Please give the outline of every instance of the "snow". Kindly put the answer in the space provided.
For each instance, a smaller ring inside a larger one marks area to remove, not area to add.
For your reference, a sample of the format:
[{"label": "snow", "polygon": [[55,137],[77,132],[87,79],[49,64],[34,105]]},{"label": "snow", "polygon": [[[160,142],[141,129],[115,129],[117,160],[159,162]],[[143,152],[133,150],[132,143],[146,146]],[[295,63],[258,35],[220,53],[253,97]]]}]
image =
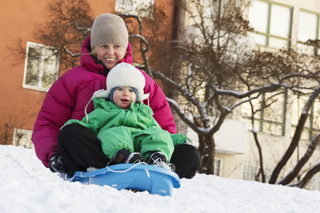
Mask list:
[{"label": "snow", "polygon": [[257,182],[223,178],[212,175],[197,174],[192,180],[182,179],[180,188],[173,191],[172,197],[167,196],[153,195],[146,192],[141,192],[135,193],[130,191],[124,190],[119,191],[108,186],[84,185],[77,182],[73,183],[64,181],[54,173],[44,167],[35,155],[34,150],[10,146],[0,145],[0,169],[1,173],[0,178],[0,213],[37,213],[52,212],[56,213],[65,212],[71,213],[120,212],[171,212],[219,212],[223,213],[227,212],[246,213],[257,212],[262,213],[266,212],[279,213],[320,212],[320,192],[288,187],[277,185],[262,184]]}]

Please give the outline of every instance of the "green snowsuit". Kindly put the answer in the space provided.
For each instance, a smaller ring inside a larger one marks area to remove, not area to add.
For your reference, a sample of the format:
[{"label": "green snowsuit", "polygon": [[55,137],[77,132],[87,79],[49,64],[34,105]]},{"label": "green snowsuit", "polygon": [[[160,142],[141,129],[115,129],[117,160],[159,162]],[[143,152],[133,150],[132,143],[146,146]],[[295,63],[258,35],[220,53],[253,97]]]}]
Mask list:
[{"label": "green snowsuit", "polygon": [[181,144],[187,139],[187,136],[180,134],[172,134],[162,129],[152,116],[153,112],[151,108],[141,102],[135,104],[132,102],[129,109],[122,109],[111,102],[103,98],[93,98],[93,101],[95,110],[88,114],[88,123],[86,116],[81,121],[74,119],[67,121],[65,125],[72,123],[78,123],[91,129],[96,136],[100,139],[104,154],[110,159],[120,150],[124,148],[128,149],[132,152],[140,152],[146,160],[152,152],[159,151],[165,154],[169,163],[174,149],[174,145]]}]

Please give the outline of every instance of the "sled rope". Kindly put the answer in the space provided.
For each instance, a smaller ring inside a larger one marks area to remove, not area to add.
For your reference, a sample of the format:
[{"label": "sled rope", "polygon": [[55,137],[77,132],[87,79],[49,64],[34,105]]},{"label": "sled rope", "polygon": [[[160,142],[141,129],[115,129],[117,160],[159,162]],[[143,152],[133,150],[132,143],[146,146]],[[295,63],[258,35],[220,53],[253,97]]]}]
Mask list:
[{"label": "sled rope", "polygon": [[[135,167],[140,164],[143,164],[148,165],[144,162],[141,162],[137,163],[132,166],[126,170],[121,171],[111,170],[107,165],[106,167],[109,171],[117,173],[121,173],[128,172],[129,171]],[[148,177],[150,177],[150,175],[147,169],[145,169],[146,172]]]}]

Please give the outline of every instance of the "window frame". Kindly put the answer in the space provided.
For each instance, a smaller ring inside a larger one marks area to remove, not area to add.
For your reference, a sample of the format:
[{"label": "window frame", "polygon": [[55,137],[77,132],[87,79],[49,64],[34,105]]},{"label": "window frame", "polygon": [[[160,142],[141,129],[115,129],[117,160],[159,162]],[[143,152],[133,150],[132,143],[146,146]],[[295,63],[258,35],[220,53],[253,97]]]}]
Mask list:
[{"label": "window frame", "polygon": [[[38,72],[38,77],[37,86],[31,86],[33,85],[26,84],[26,80],[28,69],[28,56],[30,47],[51,48],[50,49],[54,48],[52,47],[37,43],[28,41],[27,43],[26,54],[24,71],[23,82],[22,87],[26,89],[30,89],[35,90],[47,92],[49,89],[50,88],[39,87],[39,76],[42,75],[43,75],[44,71],[39,69]],[[60,60],[60,55],[56,56],[55,75],[55,81],[57,80],[59,76]],[[44,60],[42,54],[39,63],[44,63]],[[41,78],[41,82],[42,84],[42,80]]]},{"label": "window frame", "polygon": [[[257,1],[264,2],[268,4],[269,5],[267,29],[267,33],[265,33],[257,31],[253,31],[253,34],[256,34],[266,36],[266,45],[257,44],[255,45],[261,46],[265,46],[271,48],[276,48],[269,46],[269,44],[270,38],[274,38],[288,41],[288,44],[287,49],[288,51],[291,47],[292,43],[292,31],[293,13],[293,6],[290,6],[286,5],[276,2],[265,0],[254,0],[251,2]],[[290,14],[289,33],[288,38],[283,37],[275,35],[270,34],[271,24],[271,17],[272,5],[275,5],[287,8],[291,9],[290,10]],[[249,22],[251,21],[248,18]],[[250,11],[250,8],[249,9]]]},{"label": "window frame", "polygon": [[[315,15],[317,16],[317,24],[316,35],[316,39],[320,39],[320,13],[315,12],[313,11],[302,9],[300,9],[299,12],[299,19],[300,17],[300,12],[303,12]],[[311,47],[309,46],[313,47],[313,52],[312,56],[315,56],[320,55],[320,48],[316,46],[310,45],[305,44],[305,42],[299,41],[298,34],[297,35],[297,45],[300,44],[307,45],[305,46]],[[300,25],[300,20],[298,24]]]},{"label": "window frame", "polygon": [[[265,109],[261,110],[259,119],[255,115],[254,120],[255,122],[259,122],[259,129],[257,128],[256,130],[261,133],[265,133],[275,135],[281,136],[285,136],[286,122],[285,123],[286,119],[287,104],[288,94],[287,90],[285,90],[283,95],[284,95],[283,105],[282,107],[283,111],[282,122],[273,120],[268,120],[264,119],[264,117]],[[281,134],[264,130],[264,128],[263,128],[265,123],[275,124],[280,125],[282,129]],[[250,121],[250,125],[248,126],[251,126],[251,117],[246,116],[241,113],[242,114],[242,118],[246,120],[246,122]],[[263,93],[262,95],[261,93],[261,102],[264,102],[266,94],[267,93]]]}]

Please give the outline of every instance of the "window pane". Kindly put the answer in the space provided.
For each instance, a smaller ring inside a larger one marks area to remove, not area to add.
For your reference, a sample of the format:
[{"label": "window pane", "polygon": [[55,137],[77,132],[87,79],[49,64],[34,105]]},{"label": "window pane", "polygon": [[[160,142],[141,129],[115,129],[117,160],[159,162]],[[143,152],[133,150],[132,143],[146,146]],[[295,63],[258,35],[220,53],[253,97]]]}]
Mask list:
[{"label": "window pane", "polygon": [[139,12],[141,16],[152,16],[152,8],[149,6],[152,6],[154,2],[153,0],[117,0],[115,6],[115,10],[118,11],[130,12],[136,14]]},{"label": "window pane", "polygon": [[256,44],[266,46],[267,42],[267,36],[261,35],[259,34],[249,33],[249,36],[254,37],[255,43]]},{"label": "window pane", "polygon": [[276,123],[264,122],[263,125],[263,132],[271,133],[273,134],[282,135],[283,133],[283,125],[277,124]]},{"label": "window pane", "polygon": [[220,176],[220,169],[221,165],[220,167],[221,161],[222,160],[216,160],[215,158],[214,163],[214,175]]},{"label": "window pane", "polygon": [[290,30],[291,14],[291,9],[289,8],[284,7],[276,5],[272,5],[271,16],[270,30],[270,34],[279,36],[287,38],[289,38],[290,34]]},{"label": "window pane", "polygon": [[135,8],[139,8],[143,7],[144,8],[148,8],[152,5],[152,1],[150,0],[136,0],[135,3]]},{"label": "window pane", "polygon": [[[216,16],[220,13],[221,18],[223,16],[224,16],[229,13],[228,8],[230,8],[230,4],[229,0],[212,0],[212,2],[210,1],[205,0],[203,1],[206,8],[207,5],[207,7],[211,4],[213,9],[213,13],[214,17],[218,17]],[[236,2],[236,6],[237,4],[239,2]]]},{"label": "window pane", "polygon": [[309,39],[315,40],[317,35],[317,15],[308,13],[301,11],[300,10],[299,17],[299,23],[298,40],[304,42],[305,42]]},{"label": "window pane", "polygon": [[56,75],[57,71],[56,69],[57,65],[57,58],[54,54],[54,51],[49,49],[45,49],[44,52],[44,63],[43,70],[42,83],[42,87],[45,88],[49,89],[56,79]]},{"label": "window pane", "polygon": [[117,0],[115,6],[116,11],[133,11],[133,1],[131,0]]},{"label": "window pane", "polygon": [[40,48],[34,47],[29,47],[28,53],[27,66],[27,71],[25,80],[25,84],[32,86],[37,86],[38,78],[39,66],[40,52]]},{"label": "window pane", "polygon": [[203,17],[210,19],[214,17],[215,18],[216,18],[219,11],[219,0],[215,1],[215,0],[211,1],[204,1],[203,4]]},{"label": "window pane", "polygon": [[255,178],[258,172],[258,168],[255,166],[248,165],[244,165],[243,170],[243,179],[246,180],[256,180],[256,178]]},{"label": "window pane", "polygon": [[[307,96],[296,96],[295,94],[294,99],[292,105],[292,119],[291,123],[294,125],[297,125],[301,114],[305,104],[308,98]],[[305,124],[305,127],[310,127],[310,119],[309,116]]]},{"label": "window pane", "polygon": [[269,39],[269,46],[274,48],[281,49],[279,48],[284,48],[288,49],[288,44],[289,44],[287,40],[285,40],[279,39],[271,37]]},{"label": "window pane", "polygon": [[270,106],[264,109],[264,114],[263,116],[264,120],[282,122],[280,123],[284,122],[284,113],[285,115],[284,108],[284,104],[285,98],[284,94],[277,95],[273,97],[272,95],[274,95],[277,93],[268,93],[265,95],[266,105],[271,104]]},{"label": "window pane", "polygon": [[23,146],[27,148],[34,148],[34,146],[31,140],[32,132],[31,130],[27,130],[23,129],[14,128],[14,132],[13,145],[16,146]]},{"label": "window pane", "polygon": [[[310,130],[308,129],[303,129],[303,131],[301,137],[303,139],[309,140],[310,138]],[[293,137],[296,129],[296,126],[293,126],[291,129],[291,137]]]},{"label": "window pane", "polygon": [[[243,116],[247,117],[251,117],[251,107],[250,103],[247,102],[241,105],[241,112]],[[252,102],[254,109],[255,110],[259,109],[261,107],[260,102],[259,100],[255,99],[254,99],[250,102]],[[255,118],[261,118],[261,113],[260,111],[255,114]]]},{"label": "window pane", "polygon": [[298,43],[297,45],[297,49],[298,53],[305,54],[309,56],[313,56],[314,54],[314,48],[313,46],[309,46],[304,44]]},{"label": "window pane", "polygon": [[268,21],[269,5],[268,3],[259,1],[253,1],[252,5],[249,10],[249,19],[250,23],[256,32],[257,31],[267,33],[268,25]]}]

